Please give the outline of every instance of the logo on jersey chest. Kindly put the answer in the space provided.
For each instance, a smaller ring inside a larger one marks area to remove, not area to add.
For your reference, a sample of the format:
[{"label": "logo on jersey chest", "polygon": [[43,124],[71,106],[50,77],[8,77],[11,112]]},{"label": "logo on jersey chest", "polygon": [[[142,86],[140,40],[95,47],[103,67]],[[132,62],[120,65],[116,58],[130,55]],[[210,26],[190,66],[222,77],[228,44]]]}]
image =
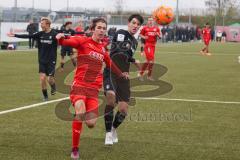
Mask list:
[{"label": "logo on jersey chest", "polygon": [[40,42],[43,43],[48,44],[52,44],[53,43],[53,39],[52,41],[53,37],[51,36],[47,36],[49,37],[44,36],[46,37],[42,36],[40,38]]},{"label": "logo on jersey chest", "polygon": [[92,50],[96,50],[94,51],[99,52],[106,53],[106,49],[103,47],[102,46],[100,50],[100,48],[96,48],[95,46],[90,43],[89,42],[88,47]]},{"label": "logo on jersey chest", "polygon": [[93,51],[92,50],[89,54],[91,58],[93,58],[102,62],[104,61],[104,56],[101,54],[97,52]]},{"label": "logo on jersey chest", "polygon": [[52,40],[42,40],[41,38],[40,42],[43,43],[48,44],[52,44],[53,43]]},{"label": "logo on jersey chest", "polygon": [[155,36],[157,34],[154,32],[148,32],[148,35],[151,36]]},{"label": "logo on jersey chest", "polygon": [[117,41],[123,42],[125,37],[126,36],[122,34],[118,34],[117,37]]}]

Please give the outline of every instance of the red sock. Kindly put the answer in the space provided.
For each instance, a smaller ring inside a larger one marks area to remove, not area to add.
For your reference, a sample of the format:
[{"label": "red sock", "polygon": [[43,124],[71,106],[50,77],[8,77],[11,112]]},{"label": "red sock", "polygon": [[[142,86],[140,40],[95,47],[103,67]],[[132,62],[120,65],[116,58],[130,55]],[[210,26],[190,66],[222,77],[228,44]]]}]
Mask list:
[{"label": "red sock", "polygon": [[74,120],[72,123],[72,145],[73,149],[75,147],[79,147],[80,137],[80,136],[82,129],[82,122],[80,121]]},{"label": "red sock", "polygon": [[144,72],[148,66],[150,64],[147,62],[145,62],[142,67],[140,74],[143,75],[144,73]]},{"label": "red sock", "polygon": [[152,75],[153,66],[154,64],[153,63],[149,63],[148,68],[148,77],[151,77]]}]

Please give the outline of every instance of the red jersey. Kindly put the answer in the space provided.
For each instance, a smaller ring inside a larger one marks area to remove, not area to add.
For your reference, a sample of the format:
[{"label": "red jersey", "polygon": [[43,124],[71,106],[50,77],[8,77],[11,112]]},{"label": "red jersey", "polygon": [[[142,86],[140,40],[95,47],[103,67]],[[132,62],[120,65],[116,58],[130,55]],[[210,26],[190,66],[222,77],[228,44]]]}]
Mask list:
[{"label": "red jersey", "polygon": [[152,27],[144,26],[141,31],[140,34],[144,36],[146,36],[149,38],[145,39],[145,44],[151,45],[155,46],[157,41],[157,36],[160,35],[160,31],[159,27],[154,26]]},{"label": "red jersey", "polygon": [[102,72],[103,62],[105,62],[107,67],[111,67],[111,68],[116,75],[121,75],[122,73],[111,60],[108,53],[105,49],[103,43],[99,43],[94,41],[91,37],[79,36],[81,37],[71,37],[68,39],[61,39],[59,40],[59,44],[65,46],[69,46],[78,49],[77,65],[78,63],[75,73],[73,85],[80,85],[89,88],[93,88],[98,89],[102,88],[103,76]]},{"label": "red jersey", "polygon": [[[78,25],[75,29],[75,32],[84,32],[83,28],[79,26]],[[83,36],[85,34],[75,34],[75,36]]]},{"label": "red jersey", "polygon": [[203,28],[202,33],[204,41],[208,41],[211,40],[211,29],[209,28]]}]

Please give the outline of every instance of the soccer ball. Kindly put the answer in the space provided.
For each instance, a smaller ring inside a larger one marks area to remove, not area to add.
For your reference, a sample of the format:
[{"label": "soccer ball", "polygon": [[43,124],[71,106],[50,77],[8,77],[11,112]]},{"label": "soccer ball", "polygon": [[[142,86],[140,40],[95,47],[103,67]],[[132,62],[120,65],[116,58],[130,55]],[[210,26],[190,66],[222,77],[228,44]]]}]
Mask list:
[{"label": "soccer ball", "polygon": [[172,8],[163,6],[158,7],[155,11],[154,9],[153,15],[153,19],[154,17],[155,22],[161,25],[166,25],[172,22],[174,18],[174,13]]}]

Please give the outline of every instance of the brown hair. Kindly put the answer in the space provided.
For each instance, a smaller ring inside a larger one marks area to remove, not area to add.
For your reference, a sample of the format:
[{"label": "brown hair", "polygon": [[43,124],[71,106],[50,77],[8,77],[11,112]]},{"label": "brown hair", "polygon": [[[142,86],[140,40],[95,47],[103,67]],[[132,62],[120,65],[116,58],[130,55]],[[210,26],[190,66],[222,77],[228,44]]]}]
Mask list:
[{"label": "brown hair", "polygon": [[107,26],[107,22],[104,18],[98,17],[100,18],[94,18],[91,23],[90,28],[90,30],[94,30],[98,22],[101,22],[106,24]]}]

